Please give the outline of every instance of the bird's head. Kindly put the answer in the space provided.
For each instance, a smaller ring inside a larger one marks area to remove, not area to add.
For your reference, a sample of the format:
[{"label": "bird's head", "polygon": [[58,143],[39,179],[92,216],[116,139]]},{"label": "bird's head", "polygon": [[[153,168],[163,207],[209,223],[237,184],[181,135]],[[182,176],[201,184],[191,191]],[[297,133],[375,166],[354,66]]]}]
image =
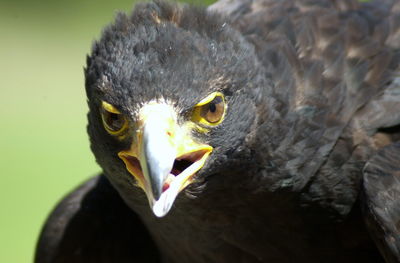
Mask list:
[{"label": "bird's head", "polygon": [[183,7],[164,2],[138,4],[130,17],[123,14],[118,15],[115,23],[105,29],[100,40],[95,43],[85,71],[88,102],[90,108],[88,129],[92,148],[97,160],[110,180],[115,185],[131,182],[144,191],[155,215],[161,217],[168,213],[179,193],[195,183],[206,182],[211,175],[215,181],[222,173],[226,177],[228,169],[236,169],[234,160],[249,158],[252,128],[257,122],[256,110],[260,101],[269,90],[269,85],[250,45],[217,14],[210,14],[203,8]]}]

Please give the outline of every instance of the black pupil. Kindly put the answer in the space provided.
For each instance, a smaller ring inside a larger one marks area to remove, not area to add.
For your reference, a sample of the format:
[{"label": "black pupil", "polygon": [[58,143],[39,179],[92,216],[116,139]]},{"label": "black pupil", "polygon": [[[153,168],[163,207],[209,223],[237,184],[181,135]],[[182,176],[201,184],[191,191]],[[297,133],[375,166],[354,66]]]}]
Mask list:
[{"label": "black pupil", "polygon": [[214,113],[216,111],[216,107],[215,102],[214,104],[213,102],[209,104],[209,108],[210,112]]},{"label": "black pupil", "polygon": [[110,113],[109,112],[107,123],[110,128],[115,131],[117,131],[121,128],[123,124],[122,119],[120,114]]},{"label": "black pupil", "polygon": [[110,114],[110,118],[112,122],[120,120],[119,119],[119,118],[118,114],[112,113]]},{"label": "black pupil", "polygon": [[217,106],[216,105],[222,102],[222,98],[218,96],[219,97],[215,97],[209,104],[209,110],[211,113],[215,113],[217,109]]}]

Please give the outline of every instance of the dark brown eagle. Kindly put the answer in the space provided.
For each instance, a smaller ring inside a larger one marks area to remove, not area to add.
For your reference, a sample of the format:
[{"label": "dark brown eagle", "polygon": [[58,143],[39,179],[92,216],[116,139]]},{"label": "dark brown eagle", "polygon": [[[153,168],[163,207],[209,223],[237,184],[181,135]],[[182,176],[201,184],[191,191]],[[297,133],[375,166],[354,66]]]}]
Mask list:
[{"label": "dark brown eagle", "polygon": [[83,184],[62,200],[47,220],[38,244],[36,263],[55,262],[168,262],[172,263],[293,262],[400,262],[400,1],[380,0],[222,0],[207,8],[160,1],[137,4],[131,15],[119,14],[94,45],[85,69],[86,87],[89,108],[88,129],[92,150],[104,173]]}]

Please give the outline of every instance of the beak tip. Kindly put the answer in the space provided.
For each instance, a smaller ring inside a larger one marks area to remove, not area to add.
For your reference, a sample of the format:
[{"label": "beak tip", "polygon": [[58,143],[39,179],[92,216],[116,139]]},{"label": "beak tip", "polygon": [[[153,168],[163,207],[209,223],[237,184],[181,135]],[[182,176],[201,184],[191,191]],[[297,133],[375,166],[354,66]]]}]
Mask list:
[{"label": "beak tip", "polygon": [[157,200],[153,198],[149,199],[149,201],[150,207],[153,212],[155,216],[160,218],[165,216],[171,209],[176,197],[178,193],[177,191],[173,191],[167,190],[167,191],[162,193],[159,199]]},{"label": "beak tip", "polygon": [[152,210],[154,214],[156,217],[161,218],[163,217],[169,212],[170,208],[171,207],[167,207],[160,202],[155,202],[152,206]]},{"label": "beak tip", "polygon": [[160,218],[164,217],[167,213],[165,213],[165,212],[154,209],[153,208],[153,212],[156,217]]}]

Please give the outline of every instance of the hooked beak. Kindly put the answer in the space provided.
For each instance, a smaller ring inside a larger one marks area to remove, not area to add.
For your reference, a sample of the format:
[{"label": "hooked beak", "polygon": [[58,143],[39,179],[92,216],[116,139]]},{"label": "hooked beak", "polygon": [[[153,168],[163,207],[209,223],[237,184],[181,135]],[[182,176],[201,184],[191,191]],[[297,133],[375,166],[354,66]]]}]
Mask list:
[{"label": "hooked beak", "polygon": [[213,149],[210,145],[196,143],[191,137],[191,130],[186,126],[180,127],[176,121],[176,114],[171,106],[154,102],[143,106],[139,114],[138,129],[130,149],[118,153],[118,155],[124,162],[128,171],[136,178],[137,185],[145,191],[151,208],[156,216],[161,217],[165,216],[171,208],[178,193],[194,181],[194,176],[198,170],[202,168],[206,160]]}]

